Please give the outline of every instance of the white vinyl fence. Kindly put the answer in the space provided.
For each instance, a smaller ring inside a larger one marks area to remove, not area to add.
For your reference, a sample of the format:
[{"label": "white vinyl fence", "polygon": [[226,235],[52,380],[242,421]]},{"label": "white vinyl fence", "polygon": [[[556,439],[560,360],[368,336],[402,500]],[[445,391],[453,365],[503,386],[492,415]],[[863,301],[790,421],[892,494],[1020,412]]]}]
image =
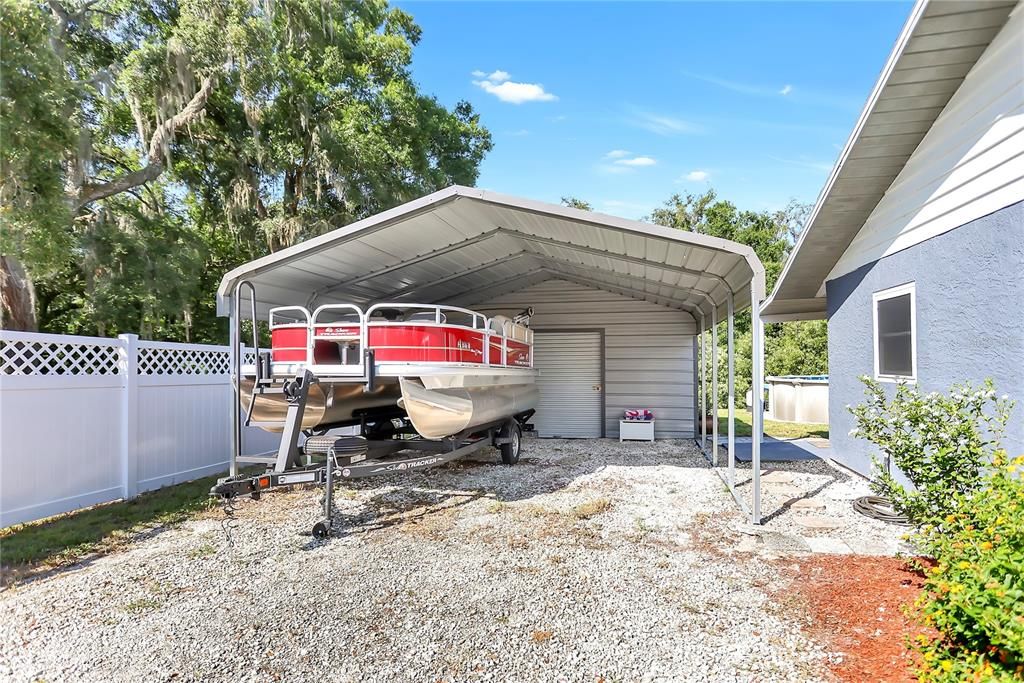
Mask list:
[{"label": "white vinyl fence", "polygon": [[[134,495],[138,493],[224,471],[230,458],[230,388],[228,347],[143,341],[135,335],[122,335],[115,339],[0,331],[0,528]],[[276,448],[278,436],[250,427],[243,436],[243,454],[264,452]]]}]

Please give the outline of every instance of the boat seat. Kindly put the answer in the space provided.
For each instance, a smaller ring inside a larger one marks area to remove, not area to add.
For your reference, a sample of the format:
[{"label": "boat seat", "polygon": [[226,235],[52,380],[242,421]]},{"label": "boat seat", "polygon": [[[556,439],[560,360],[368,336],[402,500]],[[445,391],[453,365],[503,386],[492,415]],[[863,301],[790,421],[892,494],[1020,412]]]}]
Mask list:
[{"label": "boat seat", "polygon": [[[413,313],[406,318],[406,322],[435,322],[437,319],[437,313],[430,311],[422,311]],[[442,312],[439,319],[441,324],[446,323],[447,318],[443,312]]]},{"label": "boat seat", "polygon": [[489,319],[488,326],[492,331],[502,334],[504,330],[505,323],[512,322],[511,318],[501,315],[496,315]]}]

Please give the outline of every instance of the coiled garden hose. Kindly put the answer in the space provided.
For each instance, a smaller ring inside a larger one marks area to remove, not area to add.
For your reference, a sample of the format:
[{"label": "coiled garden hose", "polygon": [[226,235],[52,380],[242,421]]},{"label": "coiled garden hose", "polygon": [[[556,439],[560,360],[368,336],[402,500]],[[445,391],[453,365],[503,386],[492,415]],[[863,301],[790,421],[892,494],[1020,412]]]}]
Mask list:
[{"label": "coiled garden hose", "polygon": [[853,506],[856,511],[870,518],[901,526],[914,526],[906,517],[895,512],[890,501],[885,498],[877,496],[862,496],[854,501]]}]

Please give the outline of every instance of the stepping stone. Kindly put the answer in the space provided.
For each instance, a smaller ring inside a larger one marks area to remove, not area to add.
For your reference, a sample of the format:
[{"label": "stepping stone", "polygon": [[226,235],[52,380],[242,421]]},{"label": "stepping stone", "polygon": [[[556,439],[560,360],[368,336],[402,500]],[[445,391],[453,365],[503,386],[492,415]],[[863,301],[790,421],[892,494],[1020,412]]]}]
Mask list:
[{"label": "stepping stone", "polygon": [[774,483],[791,483],[794,479],[793,473],[780,470],[772,470],[761,476],[761,482]]},{"label": "stepping stone", "polygon": [[798,525],[808,529],[816,529],[823,530],[838,529],[845,526],[844,522],[836,518],[817,515],[801,515],[793,518],[793,521]]},{"label": "stepping stone", "polygon": [[813,553],[830,554],[852,554],[853,550],[847,543],[839,539],[827,537],[807,537],[803,539],[810,548]]},{"label": "stepping stone", "polygon": [[798,512],[818,511],[826,509],[824,503],[818,500],[806,498],[802,498],[795,501],[790,505],[791,509]]},{"label": "stepping stone", "polygon": [[788,484],[781,484],[771,483],[763,490],[772,494],[783,496],[789,499],[796,498],[802,496],[805,492],[802,488]]},{"label": "stepping stone", "polygon": [[756,551],[759,545],[759,542],[757,538],[750,536],[744,536],[737,545],[736,548],[737,552],[747,553]]},{"label": "stepping stone", "polygon": [[767,532],[761,536],[764,543],[765,549],[770,551],[787,553],[794,552],[808,552],[810,549],[806,539],[802,537],[790,534],[779,532]]}]

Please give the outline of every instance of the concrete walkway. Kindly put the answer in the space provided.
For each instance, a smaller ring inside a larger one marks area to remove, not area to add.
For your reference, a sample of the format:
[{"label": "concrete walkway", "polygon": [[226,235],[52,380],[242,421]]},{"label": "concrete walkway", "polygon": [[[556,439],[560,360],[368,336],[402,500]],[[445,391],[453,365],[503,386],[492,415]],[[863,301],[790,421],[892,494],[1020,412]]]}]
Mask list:
[{"label": "concrete walkway", "polygon": [[[820,458],[830,459],[832,455],[828,440],[814,437],[800,439],[784,440],[766,436],[762,441],[761,458],[762,462],[785,462],[805,460],[812,460]],[[751,461],[752,437],[735,437],[735,453],[738,461],[747,462]],[[728,438],[719,435],[719,445],[724,449],[728,446]]]}]

